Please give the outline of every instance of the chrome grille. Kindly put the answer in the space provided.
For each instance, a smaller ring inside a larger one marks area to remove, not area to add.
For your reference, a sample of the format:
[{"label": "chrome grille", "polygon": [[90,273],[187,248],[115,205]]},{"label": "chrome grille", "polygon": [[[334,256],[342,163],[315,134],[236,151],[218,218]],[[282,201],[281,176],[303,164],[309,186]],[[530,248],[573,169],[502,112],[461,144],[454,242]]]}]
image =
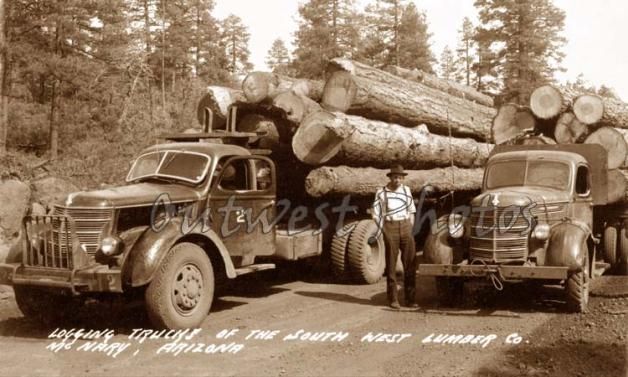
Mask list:
[{"label": "chrome grille", "polygon": [[472,261],[477,259],[489,262],[498,262],[525,261],[528,251],[528,235],[531,229],[525,217],[519,212],[513,217],[513,207],[496,207],[492,210],[483,212],[484,213],[473,213],[470,218],[471,231],[470,240],[470,256]]},{"label": "chrome grille", "polygon": [[45,215],[43,216],[30,216],[25,218],[24,223],[26,229],[27,241],[27,250],[25,254],[25,265],[58,269],[72,269],[74,266],[72,255],[73,240],[72,233],[74,228],[72,219],[64,216]]},{"label": "chrome grille", "polygon": [[84,245],[88,254],[95,254],[98,248],[101,234],[105,228],[111,221],[113,217],[113,208],[70,208],[55,206],[53,213],[55,215],[70,216],[74,221],[76,234],[80,244]]}]

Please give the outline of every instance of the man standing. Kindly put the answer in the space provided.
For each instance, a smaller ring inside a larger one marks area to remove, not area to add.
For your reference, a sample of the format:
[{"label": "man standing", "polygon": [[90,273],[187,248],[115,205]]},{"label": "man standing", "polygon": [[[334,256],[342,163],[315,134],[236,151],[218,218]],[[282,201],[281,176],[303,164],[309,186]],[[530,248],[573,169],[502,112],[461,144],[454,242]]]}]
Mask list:
[{"label": "man standing", "polygon": [[376,192],[373,209],[373,217],[381,230],[382,228],[386,249],[387,295],[389,307],[396,309],[400,308],[398,297],[396,277],[396,264],[400,249],[404,273],[404,284],[405,306],[416,309],[415,296],[415,278],[416,274],[415,253],[415,244],[413,236],[413,228],[416,209],[409,187],[403,184],[406,174],[401,164],[393,167],[387,175],[390,181]]}]

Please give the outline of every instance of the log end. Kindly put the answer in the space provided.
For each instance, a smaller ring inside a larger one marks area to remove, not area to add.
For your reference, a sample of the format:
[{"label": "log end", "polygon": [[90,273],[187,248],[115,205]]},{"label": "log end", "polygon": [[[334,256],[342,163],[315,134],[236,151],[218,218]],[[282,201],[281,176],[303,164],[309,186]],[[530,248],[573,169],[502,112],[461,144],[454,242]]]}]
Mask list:
[{"label": "log end", "polygon": [[624,139],[622,134],[613,128],[611,127],[602,127],[589,135],[585,140],[584,143],[589,144],[600,144],[607,152],[607,161],[608,169],[616,169],[624,165],[628,151],[628,145]]},{"label": "log end", "polygon": [[596,124],[604,115],[604,103],[601,97],[595,95],[585,94],[577,97],[573,104],[573,111],[577,119],[582,123],[586,125]]},{"label": "log end", "polygon": [[357,86],[354,81],[352,76],[349,72],[341,71],[336,71],[330,75],[324,86],[321,103],[327,110],[334,111],[346,112],[352,104],[357,93]]},{"label": "log end", "polygon": [[302,100],[300,96],[296,94],[292,91],[283,92],[273,99],[273,105],[283,111],[287,120],[291,121],[293,123],[298,124],[302,121],[305,114],[305,107]]},{"label": "log end", "polygon": [[559,90],[549,85],[544,85],[534,90],[531,95],[530,100],[530,107],[534,115],[542,119],[549,119],[558,116],[563,108],[564,100],[562,95]]},{"label": "log end", "polygon": [[325,163],[335,156],[340,151],[343,142],[346,136],[336,130],[338,120],[333,114],[325,111],[320,111],[308,115],[302,121],[300,126],[294,136],[292,142],[293,151],[296,157],[303,162],[310,165],[317,165]]},{"label": "log end", "polygon": [[256,71],[248,74],[242,82],[242,89],[247,102],[252,103],[259,103],[266,99],[269,95],[272,86],[277,86],[278,77],[270,72],[264,72]]}]

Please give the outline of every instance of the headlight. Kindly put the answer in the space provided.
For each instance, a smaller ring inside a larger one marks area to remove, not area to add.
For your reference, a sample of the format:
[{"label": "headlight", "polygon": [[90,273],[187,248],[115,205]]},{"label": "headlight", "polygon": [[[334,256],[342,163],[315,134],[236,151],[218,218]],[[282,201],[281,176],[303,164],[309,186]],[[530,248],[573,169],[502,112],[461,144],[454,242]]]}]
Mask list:
[{"label": "headlight", "polygon": [[533,237],[540,240],[547,240],[549,237],[550,232],[550,228],[549,224],[537,224],[534,229],[533,232]]},{"label": "headlight", "polygon": [[113,236],[109,236],[102,239],[100,246],[100,250],[104,255],[108,256],[112,256],[118,254],[121,250],[121,240],[117,237]]},{"label": "headlight", "polygon": [[448,229],[449,235],[453,238],[458,238],[462,237],[464,233],[463,220],[463,216],[459,214],[450,214],[448,220]]}]

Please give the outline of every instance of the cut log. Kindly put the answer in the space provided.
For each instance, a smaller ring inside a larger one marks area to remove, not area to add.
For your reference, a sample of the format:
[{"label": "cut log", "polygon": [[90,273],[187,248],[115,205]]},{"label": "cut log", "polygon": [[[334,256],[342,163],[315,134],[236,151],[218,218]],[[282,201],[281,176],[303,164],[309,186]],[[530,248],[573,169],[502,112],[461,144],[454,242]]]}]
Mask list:
[{"label": "cut log", "polygon": [[564,112],[559,118],[554,130],[554,137],[557,143],[561,144],[582,143],[588,135],[588,126],[579,121],[572,112]]},{"label": "cut log", "polygon": [[[386,175],[389,171],[385,169],[363,168],[354,168],[345,166],[333,167],[324,166],[310,172],[305,181],[306,192],[313,197],[319,197],[329,195],[344,195],[371,196],[389,181]],[[413,193],[417,194],[428,184],[432,186],[436,192],[463,191],[477,190],[481,188],[483,176],[483,168],[463,169],[454,167],[425,170],[409,170],[404,182]]]},{"label": "cut log", "polygon": [[555,140],[549,137],[542,135],[529,135],[518,140],[517,143],[519,145],[552,145],[557,144]]},{"label": "cut log", "polygon": [[479,167],[484,165],[492,148],[492,144],[478,142],[470,138],[457,138],[431,134],[424,125],[412,128],[340,113],[331,113],[323,111],[312,114],[305,118],[292,140],[294,153],[302,162],[313,165],[321,165],[327,163],[334,165],[365,166],[385,168],[398,163],[409,169],[422,169],[455,165],[461,167]]},{"label": "cut log", "polygon": [[536,122],[534,116],[529,108],[519,106],[519,105],[510,103],[501,106],[493,120],[491,129],[492,141],[496,144],[501,144],[513,139],[517,138],[534,131]]},{"label": "cut log", "polygon": [[302,121],[304,117],[311,113],[321,111],[322,109],[318,103],[303,95],[297,94],[291,90],[288,90],[276,96],[273,100],[272,105],[282,110],[285,114],[286,119],[298,126]]},{"label": "cut log", "polygon": [[548,85],[544,85],[535,89],[532,93],[530,99],[530,108],[535,115],[541,119],[548,119],[556,117],[567,109],[569,103],[567,99],[563,96],[559,90],[552,86]]},{"label": "cut log", "polygon": [[585,125],[591,125],[596,123],[601,120],[604,114],[604,103],[601,97],[595,95],[585,94],[577,97],[573,103],[573,111],[578,120]]},{"label": "cut log", "polygon": [[325,85],[321,102],[324,108],[334,111],[339,111],[409,127],[413,127],[419,124],[426,124],[431,132],[446,135],[450,132],[457,136],[468,136],[481,140],[489,140],[491,123],[496,113],[495,109],[453,96],[420,83],[404,79],[384,71],[346,59],[333,59],[327,69],[331,73]]},{"label": "cut log", "polygon": [[311,80],[293,78],[268,72],[262,72],[256,71],[248,74],[242,84],[242,89],[248,103],[258,103],[271,100],[281,93],[294,88],[297,93],[305,95],[316,101],[320,99],[322,93],[323,83]]},{"label": "cut log", "polygon": [[618,169],[608,170],[607,181],[608,203],[614,203],[621,202],[625,201],[626,197],[626,193],[627,183],[626,178],[622,171]]},{"label": "cut log", "polygon": [[624,139],[622,134],[612,127],[602,127],[592,133],[585,139],[584,143],[591,144],[600,144],[607,152],[608,169],[616,169],[624,165],[628,151],[628,145]]},{"label": "cut log", "polygon": [[229,106],[237,102],[245,100],[244,94],[239,90],[217,86],[209,86],[197,106],[197,117],[199,124],[204,127],[207,120],[206,118],[208,113],[207,108],[213,113],[212,124],[212,129],[225,129],[226,120]]},{"label": "cut log", "polygon": [[452,95],[475,102],[482,105],[493,107],[494,105],[494,101],[492,97],[480,92],[469,86],[463,85],[453,81],[439,78],[436,76],[417,69],[411,70],[393,65],[389,65],[384,68],[385,71],[405,79],[417,81],[432,88],[440,90]]},{"label": "cut log", "polygon": [[[606,126],[618,128],[628,129],[628,104],[620,100],[606,97],[598,97],[602,99],[604,112],[603,115],[597,123],[600,126]],[[561,88],[564,97],[572,102],[575,102],[577,98],[587,93],[578,92],[567,88]]]}]

